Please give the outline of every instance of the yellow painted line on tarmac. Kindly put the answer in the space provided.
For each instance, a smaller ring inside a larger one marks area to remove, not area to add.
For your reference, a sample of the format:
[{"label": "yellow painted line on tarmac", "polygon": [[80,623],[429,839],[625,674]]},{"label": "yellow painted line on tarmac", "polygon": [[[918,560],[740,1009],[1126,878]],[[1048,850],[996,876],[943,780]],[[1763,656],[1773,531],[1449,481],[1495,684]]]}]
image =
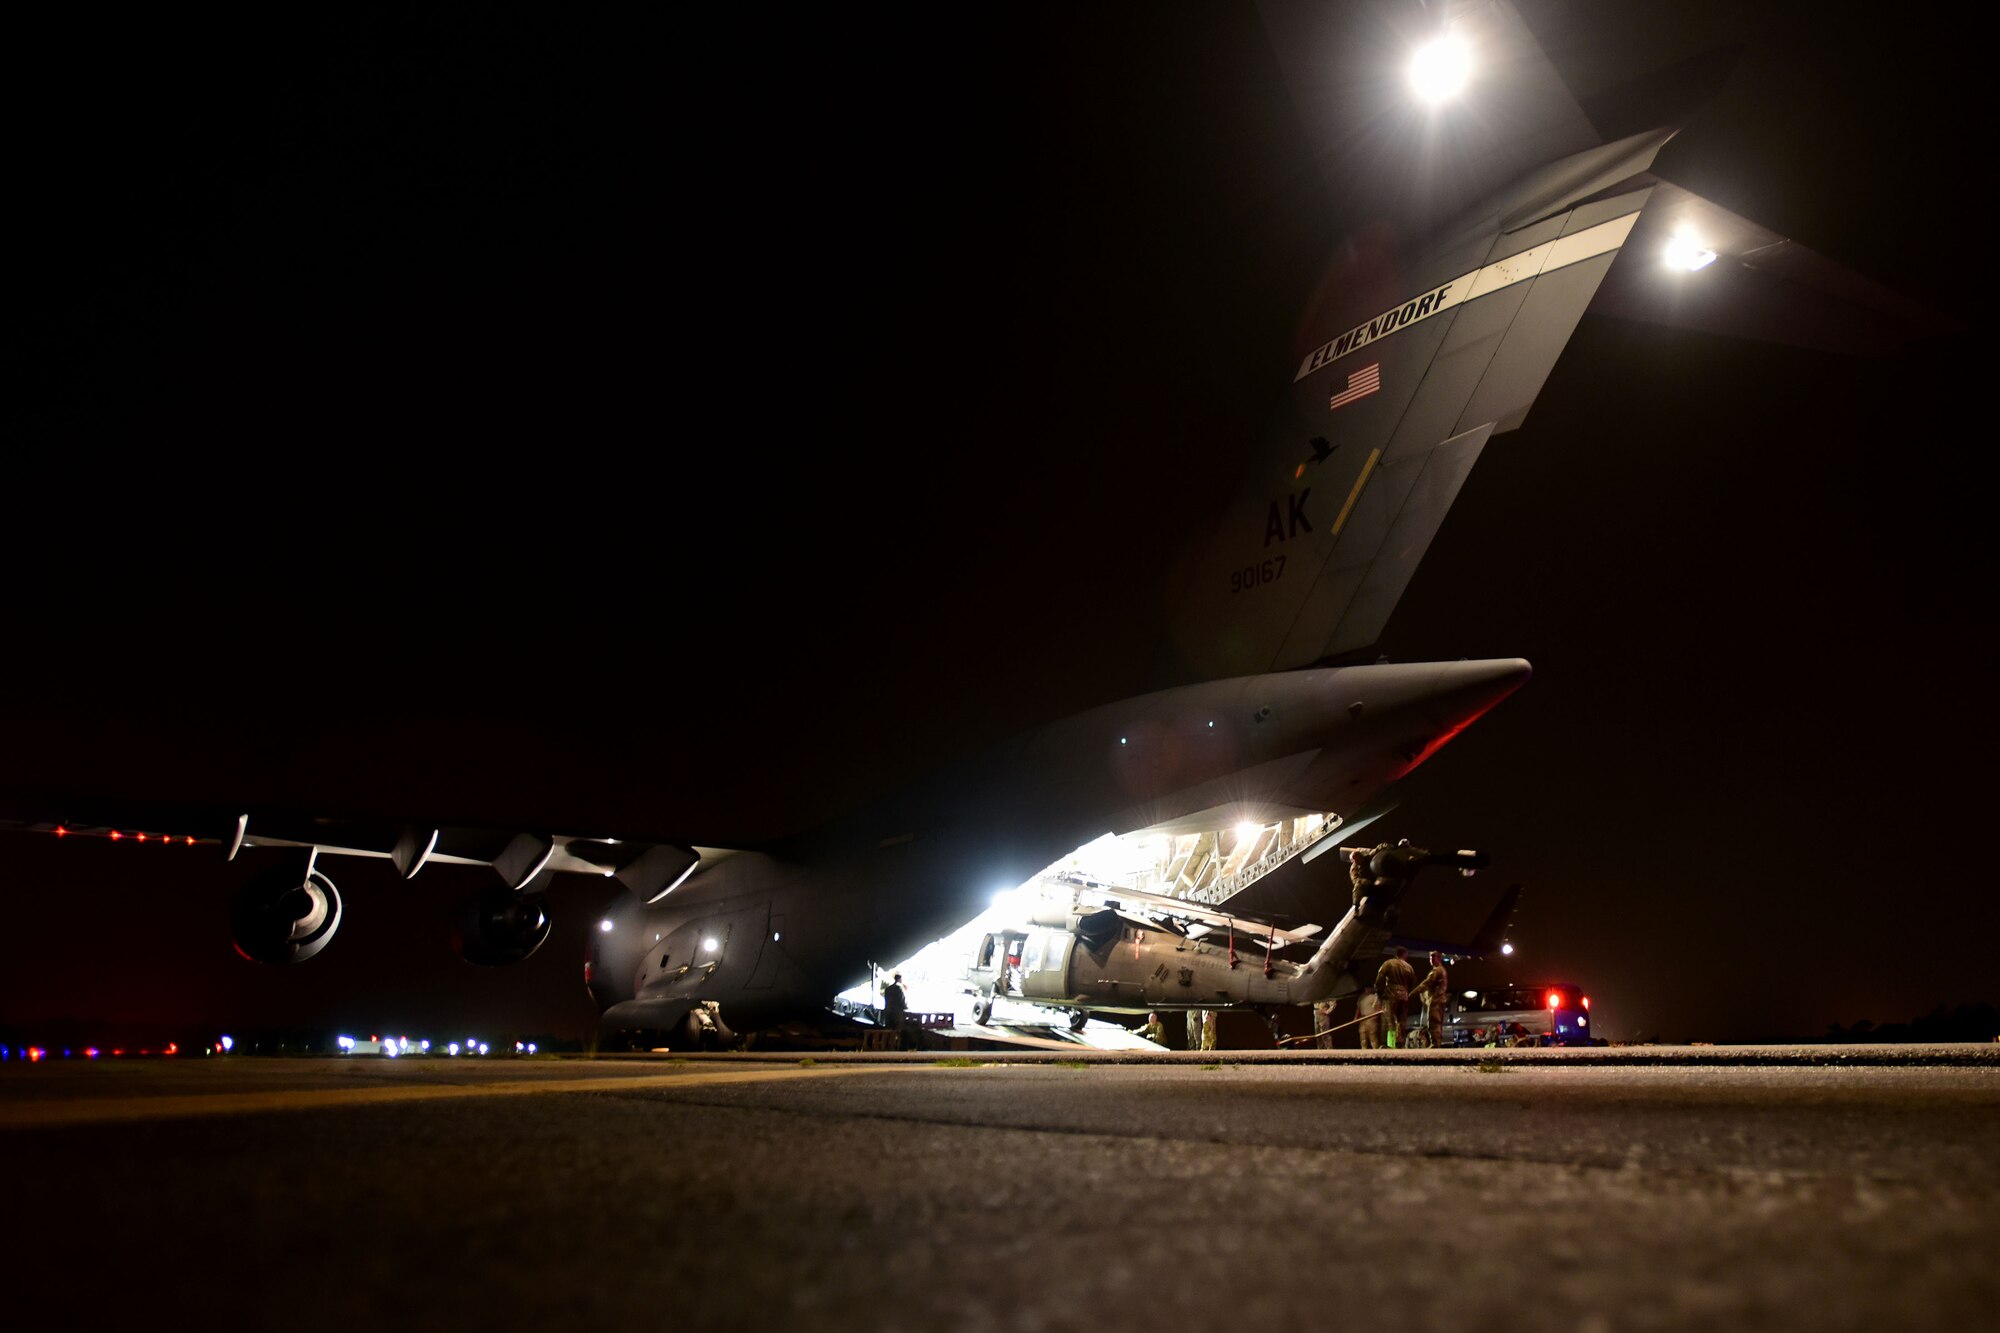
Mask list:
[{"label": "yellow painted line on tarmac", "polygon": [[688,1072],[667,1075],[516,1080],[465,1084],[412,1083],[400,1085],[114,1098],[109,1097],[0,1104],[0,1131],[101,1124],[545,1094],[702,1088],[786,1080],[826,1078],[928,1067],[908,1064],[886,1064]]}]

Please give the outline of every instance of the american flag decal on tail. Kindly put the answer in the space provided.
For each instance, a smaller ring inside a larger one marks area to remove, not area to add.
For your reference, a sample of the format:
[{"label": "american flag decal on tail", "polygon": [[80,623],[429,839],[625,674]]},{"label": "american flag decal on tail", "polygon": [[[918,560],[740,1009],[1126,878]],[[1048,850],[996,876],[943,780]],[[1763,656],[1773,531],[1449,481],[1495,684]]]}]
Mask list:
[{"label": "american flag decal on tail", "polygon": [[1358,399],[1378,392],[1381,386],[1379,363],[1372,363],[1349,374],[1346,388],[1341,392],[1334,394],[1329,401],[1329,410],[1336,410]]}]

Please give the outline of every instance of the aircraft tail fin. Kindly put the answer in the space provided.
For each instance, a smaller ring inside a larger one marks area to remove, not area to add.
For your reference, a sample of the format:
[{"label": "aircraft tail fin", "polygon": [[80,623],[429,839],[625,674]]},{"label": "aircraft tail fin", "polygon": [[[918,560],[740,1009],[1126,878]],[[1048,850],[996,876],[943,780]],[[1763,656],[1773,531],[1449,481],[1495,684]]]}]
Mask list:
[{"label": "aircraft tail fin", "polygon": [[1286,670],[1354,657],[1375,644],[1489,437],[1518,428],[1647,203],[1651,179],[1640,179],[1670,134],[1658,131],[1583,151],[1534,171],[1446,228],[1420,255],[1354,252],[1333,264],[1307,319],[1287,401],[1202,556],[1189,567],[1153,676],[1160,685]]}]

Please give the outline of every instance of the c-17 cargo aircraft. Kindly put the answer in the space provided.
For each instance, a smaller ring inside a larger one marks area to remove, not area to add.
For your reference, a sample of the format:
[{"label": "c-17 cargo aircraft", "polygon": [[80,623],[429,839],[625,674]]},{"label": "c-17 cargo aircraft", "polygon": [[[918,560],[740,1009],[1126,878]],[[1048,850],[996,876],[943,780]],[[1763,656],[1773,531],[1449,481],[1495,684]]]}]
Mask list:
[{"label": "c-17 cargo aircraft", "polygon": [[[1924,313],[1654,172],[1669,126],[1603,141],[1508,4],[1484,1],[1421,11],[1427,31],[1408,33],[1435,127],[1449,124],[1455,156],[1418,197],[1394,201],[1403,244],[1340,249],[1308,306],[1293,357],[1271,371],[1285,398],[1261,440],[1223,442],[1243,463],[1243,482],[1176,587],[1147,692],[1053,721],[807,833],[755,845],[711,847],[695,829],[583,831],[441,827],[413,811],[406,823],[365,824],[279,809],[19,810],[17,823],[50,832],[201,840],[272,864],[239,895],[232,920],[237,950],[259,963],[304,962],[329,945],[343,914],[326,862],[347,854],[388,858],[406,878],[435,863],[491,866],[496,882],[462,910],[454,944],[469,961],[498,965],[530,956],[550,933],[542,892],[555,874],[609,876],[630,892],[597,935],[584,973],[607,1030],[675,1038],[698,1009],[738,1031],[817,1014],[874,959],[902,958],[978,914],[998,886],[1022,884],[1098,837],[1188,837],[1240,825],[1305,821],[1335,831],[1529,678],[1521,658],[1404,664],[1372,661],[1374,647],[1466,477],[1491,441],[1520,427],[1586,309],[1831,347],[1883,346],[1927,332]],[[1266,24],[1309,114],[1328,96],[1308,57],[1327,48],[1323,23],[1377,23],[1392,32],[1417,9],[1272,5]],[[1336,926],[1309,965],[1327,976],[1347,969],[1365,922]],[[1481,112],[1453,123],[1449,85],[1465,66],[1481,71],[1459,95]]]}]

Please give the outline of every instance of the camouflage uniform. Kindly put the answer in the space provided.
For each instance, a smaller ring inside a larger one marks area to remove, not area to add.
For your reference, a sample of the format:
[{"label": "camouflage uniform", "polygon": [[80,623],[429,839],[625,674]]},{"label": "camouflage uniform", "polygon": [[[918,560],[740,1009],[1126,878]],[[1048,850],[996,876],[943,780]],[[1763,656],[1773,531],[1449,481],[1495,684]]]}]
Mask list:
[{"label": "camouflage uniform", "polygon": [[1360,1044],[1363,1049],[1380,1049],[1383,1045],[1383,1019],[1381,1002],[1373,991],[1363,991],[1359,997],[1357,1004],[1357,1012]]},{"label": "camouflage uniform", "polygon": [[1203,1022],[1202,1011],[1190,1009],[1185,1014],[1186,1030],[1186,1050],[1201,1050]]},{"label": "camouflage uniform", "polygon": [[1381,964],[1375,979],[1374,989],[1381,1002],[1389,1029],[1390,1045],[1400,1045],[1407,1017],[1410,989],[1416,979],[1414,968],[1403,958],[1392,955]]},{"label": "camouflage uniform", "polygon": [[1214,1051],[1217,1047],[1219,1014],[1214,1010],[1201,1011],[1202,1022],[1201,1047],[1202,1051]]},{"label": "camouflage uniform", "polygon": [[1164,1024],[1157,1013],[1149,1013],[1146,1022],[1139,1031],[1138,1035],[1147,1040],[1161,1045],[1165,1045],[1165,1029]]},{"label": "camouflage uniform", "polygon": [[1389,849],[1390,844],[1384,843],[1374,848],[1352,850],[1349,855],[1352,905],[1356,913],[1360,912],[1362,904],[1375,882],[1371,866],[1373,858],[1378,853]]},{"label": "camouflage uniform", "polygon": [[1336,1002],[1328,1000],[1316,1003],[1312,1006],[1313,1030],[1317,1035],[1314,1042],[1320,1049],[1334,1049],[1334,1035],[1328,1030],[1334,1026],[1336,1009]]},{"label": "camouflage uniform", "polygon": [[1448,979],[1445,967],[1434,963],[1416,990],[1422,998],[1424,1022],[1430,1048],[1440,1048],[1444,1045],[1443,1033],[1448,1003]]}]

